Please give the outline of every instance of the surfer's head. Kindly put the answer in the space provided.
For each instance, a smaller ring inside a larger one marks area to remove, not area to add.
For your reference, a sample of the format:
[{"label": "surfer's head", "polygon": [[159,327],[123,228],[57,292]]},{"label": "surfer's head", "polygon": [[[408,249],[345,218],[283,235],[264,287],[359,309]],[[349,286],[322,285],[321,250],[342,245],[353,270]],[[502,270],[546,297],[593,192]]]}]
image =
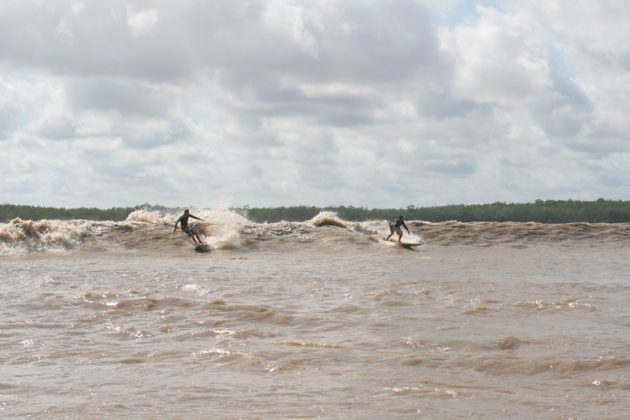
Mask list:
[{"label": "surfer's head", "polygon": [[184,214],[189,214],[189,209],[184,209]]},{"label": "surfer's head", "polygon": [[398,219],[401,220],[403,220],[403,215],[399,215]]}]

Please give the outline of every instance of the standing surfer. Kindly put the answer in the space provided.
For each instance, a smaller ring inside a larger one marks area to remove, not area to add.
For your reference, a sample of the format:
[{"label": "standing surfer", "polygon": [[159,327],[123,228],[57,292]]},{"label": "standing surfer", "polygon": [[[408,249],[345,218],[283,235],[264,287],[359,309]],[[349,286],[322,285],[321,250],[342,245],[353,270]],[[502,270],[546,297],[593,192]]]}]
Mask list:
[{"label": "standing surfer", "polygon": [[398,218],[393,220],[389,223],[390,233],[386,240],[388,241],[393,234],[396,233],[398,234],[398,242],[400,242],[403,235],[403,230],[402,232],[401,226],[405,228],[407,231],[409,235],[411,233],[410,232],[408,228],[403,219],[403,217],[401,214]]},{"label": "standing surfer", "polygon": [[197,246],[203,243],[197,231],[193,228],[188,226],[188,219],[191,218],[199,220],[204,220],[191,214],[190,214],[188,209],[185,209],[183,215],[179,218],[175,224],[174,233],[177,229],[178,224],[181,224],[181,230],[188,235]]}]

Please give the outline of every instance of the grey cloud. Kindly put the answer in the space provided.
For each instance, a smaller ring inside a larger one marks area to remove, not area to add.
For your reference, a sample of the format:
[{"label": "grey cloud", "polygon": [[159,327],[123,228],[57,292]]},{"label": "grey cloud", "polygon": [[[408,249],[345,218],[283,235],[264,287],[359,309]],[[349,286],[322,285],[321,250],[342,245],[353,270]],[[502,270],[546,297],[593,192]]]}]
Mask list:
[{"label": "grey cloud", "polygon": [[[283,75],[299,75],[298,82],[303,81],[320,83],[345,81],[349,83],[379,85],[384,94],[400,93],[401,81],[422,78],[432,79],[445,70],[446,64],[440,59],[434,29],[424,8],[414,2],[400,2],[396,8],[382,7],[385,3],[345,2],[343,6],[327,12],[324,23],[319,25],[306,21],[305,29],[313,35],[317,46],[315,55],[310,55],[298,49],[286,39],[276,39],[274,34],[259,35],[255,40],[247,39],[247,33],[238,39],[240,48],[242,43],[257,46],[251,55],[246,47],[246,53],[233,54],[232,59],[216,63],[223,68],[220,73],[222,80],[236,92],[245,90],[256,94],[255,100],[248,109],[263,117],[272,115],[305,117],[333,126],[352,126],[375,123],[375,112],[381,104],[381,97],[361,95],[304,95],[297,85],[288,84]],[[442,97],[443,102],[450,100],[441,107],[433,106],[430,110],[446,115],[464,112],[465,104]],[[240,49],[229,44],[222,51],[237,51]],[[349,25],[347,32],[343,30],[344,25]]]},{"label": "grey cloud", "polygon": [[309,96],[299,95],[292,98],[279,101],[262,101],[252,111],[263,117],[278,117],[278,116],[307,118],[328,125],[346,127],[359,125],[372,124],[376,122],[374,115],[378,103],[376,99],[354,95],[341,95]]},{"label": "grey cloud", "polygon": [[130,80],[126,80],[106,78],[82,78],[72,80],[66,83],[66,93],[70,106],[76,110],[86,110],[117,111],[124,116],[163,116],[167,113],[168,105],[166,98],[161,97],[157,90]]},{"label": "grey cloud", "polygon": [[[304,97],[278,84],[283,75],[299,74],[300,80],[386,83],[423,74],[428,77],[441,67],[434,27],[424,7],[412,1],[399,2],[396,7],[387,7],[385,2],[365,3],[361,1],[346,2],[337,8],[317,9],[318,3],[304,3],[303,28],[312,35],[317,47],[315,57],[304,51],[296,40],[263,24],[266,3],[259,1],[231,3],[216,2],[196,4],[194,8],[176,6],[168,2],[134,3],[134,9],[141,10],[142,6],[155,8],[159,13],[156,30],[135,38],[127,23],[128,4],[121,1],[88,4],[74,15],[69,1],[62,7],[42,7],[22,29],[15,27],[13,22],[25,22],[30,3],[5,5],[2,14],[7,34],[0,43],[0,50],[8,61],[43,67],[74,77],[66,84],[71,105],[89,109],[116,110],[126,114],[157,115],[165,103],[145,86],[134,84],[134,79],[162,82],[166,79],[174,80],[191,75],[194,68],[206,68],[224,75],[223,80],[230,82],[234,93],[249,85],[259,93],[259,108],[264,114],[307,115],[332,125],[349,126],[371,122],[378,99],[354,96]],[[58,29],[63,22],[64,32]]]},{"label": "grey cloud", "polygon": [[461,177],[473,174],[476,170],[476,165],[473,160],[464,158],[452,158],[450,159],[446,159],[439,162],[431,163],[428,166],[431,171],[441,174],[452,176],[459,176]]},{"label": "grey cloud", "polygon": [[34,132],[41,138],[51,140],[73,140],[77,135],[76,131],[78,127],[77,122],[67,117],[65,118],[60,118],[43,122]]},{"label": "grey cloud", "polygon": [[488,105],[480,104],[467,100],[454,97],[448,90],[444,88],[445,84],[437,84],[430,86],[423,86],[418,88],[416,101],[419,112],[423,115],[440,119],[445,119],[463,117],[467,114],[475,110],[489,107]]},{"label": "grey cloud", "polygon": [[611,154],[630,151],[630,147],[627,137],[611,137],[601,136],[594,134],[586,136],[582,136],[574,138],[568,139],[564,144],[571,150],[585,154],[594,159],[603,158]]},{"label": "grey cloud", "polygon": [[[116,122],[108,131],[84,134],[78,131],[80,127],[77,121],[78,117],[72,118],[58,117],[60,118],[46,121],[35,130],[35,134],[42,140],[64,141],[85,143],[100,142],[110,142],[116,138],[122,140],[122,145],[135,152],[141,149],[148,149],[176,143],[183,141],[191,135],[190,129],[178,121],[158,120],[142,120],[134,119]],[[152,122],[157,124],[151,125]]]},{"label": "grey cloud", "polygon": [[224,141],[228,144],[241,147],[245,147],[250,151],[260,154],[260,153],[265,154],[269,150],[276,147],[280,147],[284,144],[278,137],[277,133],[265,131],[258,126],[256,128],[246,133],[239,132],[238,134],[229,134],[224,137]]},{"label": "grey cloud", "polygon": [[[286,34],[271,30],[261,23],[264,3],[247,2],[248,8],[235,8],[241,12],[235,19],[233,10],[226,22],[217,22],[217,28],[204,41],[200,49],[209,53],[205,58],[207,64],[228,70],[234,77],[235,84],[251,80],[252,71],[272,74],[297,73],[308,80],[338,80],[383,82],[413,77],[423,67],[434,68],[438,53],[437,42],[429,16],[423,7],[411,1],[398,2],[396,7],[390,7],[388,2],[347,1],[335,8],[316,8],[317,2],[300,3],[304,8],[303,31],[311,36],[314,43],[312,51],[305,50],[297,41]],[[198,24],[198,17],[192,27],[200,33],[208,32],[208,23]]]},{"label": "grey cloud", "polygon": [[166,31],[165,36],[134,37],[127,23],[128,3],[123,1],[85,3],[80,11],[72,13],[74,2],[61,0],[37,8],[31,1],[15,2],[3,2],[0,6],[0,52],[4,61],[20,67],[25,65],[67,75],[109,75],[153,79],[172,79],[190,74],[190,61],[185,59],[187,51],[179,46],[179,40],[173,37],[177,31],[172,32]]},{"label": "grey cloud", "polygon": [[[439,21],[441,13],[431,14],[430,1],[266,1],[262,0],[174,2],[163,0],[130,2],[121,0],[83,2],[64,0],[45,2],[25,0],[0,2],[0,78],[7,73],[23,82],[19,95],[0,105],[0,139],[6,154],[25,156],[20,165],[2,169],[7,179],[28,169],[34,176],[25,186],[53,203],[118,205],[169,200],[204,205],[211,197],[224,196],[253,205],[312,204],[406,205],[419,200],[434,200],[433,204],[489,199],[502,201],[579,190],[565,173],[581,169],[592,178],[589,185],[612,191],[607,184],[626,162],[628,129],[620,116],[605,112],[625,103],[625,88],[620,82],[614,95],[592,68],[623,81],[624,52],[615,53],[609,61],[589,61],[598,56],[597,30],[580,33],[581,40],[593,40],[593,49],[572,47],[574,33],[553,25],[559,16],[542,23],[521,3],[495,12],[468,16],[468,22]],[[508,40],[489,44],[503,50],[491,67],[492,74],[469,74],[484,57],[466,55],[488,37]],[[152,19],[145,28],[127,19],[150,8]],[[556,66],[546,54],[548,45],[567,53]],[[445,43],[440,31],[455,33],[463,25],[467,28],[464,34]],[[522,61],[535,64],[540,80],[531,80]],[[35,181],[47,177],[48,194]],[[567,6],[562,2],[551,13],[562,14]],[[49,156],[64,156],[62,165],[55,164]],[[461,61],[448,48],[465,54]],[[497,32],[486,33],[488,21]],[[605,172],[605,164],[618,165]]]},{"label": "grey cloud", "polygon": [[[256,81],[245,80],[238,90],[249,99],[236,109],[241,114],[245,115],[249,119],[255,117],[262,119],[269,117],[296,117],[308,119],[324,124],[336,126],[349,126],[376,123],[374,113],[381,104],[381,99],[370,95],[348,94],[306,94],[296,86],[284,86],[278,80],[267,75],[259,75]],[[230,74],[228,83],[235,86],[234,74]]]},{"label": "grey cloud", "polygon": [[594,115],[594,105],[583,90],[569,79],[560,75],[558,71],[553,71],[553,93],[540,99],[532,109],[533,114],[547,135],[552,139],[559,139],[564,147],[596,158],[628,150],[626,133],[624,128],[611,125],[605,121],[599,121]]},{"label": "grey cloud", "polygon": [[14,132],[19,126],[20,115],[21,113],[19,109],[15,105],[11,104],[0,104],[0,142],[8,140]]},{"label": "grey cloud", "polygon": [[344,162],[338,162],[337,155],[338,149],[333,138],[323,138],[319,141],[312,141],[301,147],[301,155],[294,160],[298,163],[301,183],[315,190],[332,191],[348,186],[348,181],[342,177],[338,169],[339,164],[344,165]]},{"label": "grey cloud", "polygon": [[[370,3],[359,1],[345,3],[335,24],[336,28],[329,27],[317,34],[322,40],[321,59],[315,61],[314,66],[322,76],[348,79],[354,81],[365,81],[380,82],[407,79],[429,73],[440,64],[437,41],[433,26],[425,9],[419,4],[409,1],[400,1],[396,7],[382,7],[386,4],[378,2]],[[344,33],[341,29],[344,22],[351,25],[349,34]]]},{"label": "grey cloud", "polygon": [[551,137],[568,138],[576,137],[583,133],[586,127],[592,124],[592,114],[593,108],[591,103],[588,98],[581,89],[568,79],[555,70],[552,74],[553,85],[551,93],[537,101],[532,110],[544,129]]},{"label": "grey cloud", "polygon": [[140,129],[134,131],[131,127],[121,127],[121,131],[117,134],[123,139],[124,144],[132,150],[153,148],[166,145],[180,143],[187,139],[191,134],[190,130],[184,125],[175,121],[171,121],[166,124],[161,124],[158,128],[146,130]]},{"label": "grey cloud", "polygon": [[155,80],[177,79],[191,75],[194,68],[206,66],[211,69],[227,69],[235,73],[242,69],[248,74],[253,68],[263,72],[298,72],[313,79],[390,80],[413,76],[421,66],[433,67],[437,54],[437,45],[429,16],[423,7],[411,1],[402,1],[392,8],[385,2],[350,1],[330,10],[318,9],[318,3],[304,3],[304,31],[309,31],[316,43],[317,55],[311,55],[285,33],[266,26],[263,21],[267,3],[252,0],[239,2],[218,2],[196,3],[194,8],[168,2],[133,3],[133,9],[141,10],[141,5],[154,8],[160,14],[154,30],[135,37],[127,22],[130,5],[123,1],[85,3],[81,11],[72,12],[72,1],[63,1],[34,10],[31,2],[9,2],[0,6],[0,25],[3,29],[0,39],[0,51],[5,61],[53,69],[61,73],[73,75],[100,75],[121,76]]},{"label": "grey cloud", "polygon": [[592,104],[583,90],[567,77],[562,75],[558,69],[553,69],[552,75],[553,89],[564,99],[569,102],[578,109],[590,112],[592,109]]}]

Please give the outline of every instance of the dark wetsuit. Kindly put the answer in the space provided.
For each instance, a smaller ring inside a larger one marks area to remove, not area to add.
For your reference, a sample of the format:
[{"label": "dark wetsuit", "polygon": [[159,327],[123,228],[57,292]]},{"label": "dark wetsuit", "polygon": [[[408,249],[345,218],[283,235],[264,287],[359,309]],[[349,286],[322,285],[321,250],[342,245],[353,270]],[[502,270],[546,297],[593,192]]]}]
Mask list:
[{"label": "dark wetsuit", "polygon": [[389,223],[390,230],[391,234],[395,232],[402,236],[402,234],[401,226],[404,226],[408,231],[408,229],[403,219],[398,218],[394,220]]},{"label": "dark wetsuit", "polygon": [[176,229],[178,224],[181,224],[181,230],[186,233],[189,237],[191,237],[195,234],[194,230],[190,227],[188,225],[188,219],[191,218],[199,220],[201,220],[201,219],[197,217],[190,214],[187,215],[189,216],[183,215],[176,221],[175,227]]},{"label": "dark wetsuit", "polygon": [[395,228],[400,228],[403,224],[404,226],[404,221],[401,219],[394,219],[390,224],[390,225],[394,225]]}]

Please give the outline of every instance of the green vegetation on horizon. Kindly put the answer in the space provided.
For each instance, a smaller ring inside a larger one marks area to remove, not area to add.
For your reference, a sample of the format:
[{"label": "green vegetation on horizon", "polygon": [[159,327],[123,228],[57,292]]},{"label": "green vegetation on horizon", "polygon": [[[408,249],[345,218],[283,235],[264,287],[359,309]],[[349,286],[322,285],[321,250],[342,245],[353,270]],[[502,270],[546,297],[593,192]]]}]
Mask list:
[{"label": "green vegetation on horizon", "polygon": [[[408,220],[422,220],[434,222],[453,220],[464,222],[480,221],[517,222],[566,223],[576,222],[607,223],[630,222],[630,201],[610,200],[599,199],[595,201],[553,200],[538,200],[532,203],[504,203],[498,202],[490,204],[468,205],[451,205],[431,207],[418,207],[410,206],[400,209],[370,209],[362,207],[344,206],[328,207],[300,206],[268,208],[264,207],[247,207],[234,210],[254,222],[303,221],[311,219],[322,211],[333,211],[341,218],[350,221],[379,220],[389,220],[401,214]],[[89,208],[77,208],[73,209],[3,204],[0,208],[0,222],[5,223],[15,218],[26,220],[54,219],[59,220],[78,219],[123,221],[132,211],[141,209],[166,212],[174,209],[146,204],[130,207],[120,207],[107,209]]]},{"label": "green vegetation on horizon", "polygon": [[323,208],[302,206],[273,208],[246,208],[246,214],[249,219],[256,222],[299,221],[309,220],[321,211],[326,210],[336,212],[339,217],[345,220],[354,221],[391,219],[403,214],[406,220],[421,220],[435,222],[454,220],[465,222],[481,221],[498,222],[509,222],[571,223],[575,222],[608,223],[630,222],[630,201],[620,201],[599,199],[595,201],[553,200],[537,200],[532,203],[504,203],[498,202],[490,204],[468,205],[451,205],[431,207],[417,207],[411,206],[401,209],[372,209],[340,206]]},{"label": "green vegetation on horizon", "polygon": [[77,208],[71,209],[22,205],[1,204],[0,207],[0,223],[5,223],[13,219],[18,218],[25,220],[40,220],[44,219],[55,220],[64,220],[79,219],[103,221],[108,220],[118,221],[125,220],[131,212],[138,209],[140,207],[126,207],[105,209],[91,208]]}]

